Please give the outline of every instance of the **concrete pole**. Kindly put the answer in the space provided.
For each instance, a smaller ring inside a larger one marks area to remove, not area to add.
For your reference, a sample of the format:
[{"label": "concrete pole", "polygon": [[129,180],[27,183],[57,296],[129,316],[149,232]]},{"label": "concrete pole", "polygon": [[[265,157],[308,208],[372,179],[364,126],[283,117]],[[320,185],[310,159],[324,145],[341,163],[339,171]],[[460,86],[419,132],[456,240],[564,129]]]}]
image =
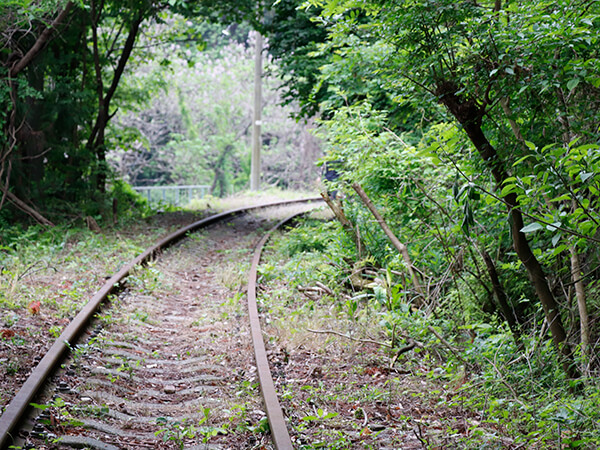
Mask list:
[{"label": "concrete pole", "polygon": [[253,117],[252,140],[252,146],[250,186],[252,191],[256,191],[259,189],[261,168],[260,157],[260,152],[262,144],[261,133],[262,91],[262,52],[263,40],[260,33],[256,31],[255,56],[254,87],[254,106]]}]

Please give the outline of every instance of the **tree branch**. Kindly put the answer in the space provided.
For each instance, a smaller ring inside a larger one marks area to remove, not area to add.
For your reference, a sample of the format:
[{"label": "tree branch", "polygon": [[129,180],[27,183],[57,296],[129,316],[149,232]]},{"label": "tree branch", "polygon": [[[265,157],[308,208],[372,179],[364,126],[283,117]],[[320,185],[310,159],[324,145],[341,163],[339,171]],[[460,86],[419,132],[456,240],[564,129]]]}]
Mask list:
[{"label": "tree branch", "polygon": [[55,226],[52,222],[47,219],[34,209],[21,200],[12,193],[10,191],[0,184],[0,189],[9,201],[36,220],[40,224],[44,226],[51,227]]},{"label": "tree branch", "polygon": [[406,245],[399,241],[399,240],[387,224],[382,216],[378,211],[366,193],[358,183],[353,183],[352,186],[359,196],[365,205],[371,212],[390,241],[402,256],[406,265],[416,291],[423,297],[423,291],[419,283],[410,258]]},{"label": "tree branch", "polygon": [[58,15],[54,21],[41,33],[34,44],[24,56],[13,65],[9,72],[9,77],[14,78],[24,69],[28,66],[31,62],[41,51],[44,47],[51,39],[53,34],[57,27],[61,25],[67,16],[73,6],[73,2],[68,2],[63,10]]}]

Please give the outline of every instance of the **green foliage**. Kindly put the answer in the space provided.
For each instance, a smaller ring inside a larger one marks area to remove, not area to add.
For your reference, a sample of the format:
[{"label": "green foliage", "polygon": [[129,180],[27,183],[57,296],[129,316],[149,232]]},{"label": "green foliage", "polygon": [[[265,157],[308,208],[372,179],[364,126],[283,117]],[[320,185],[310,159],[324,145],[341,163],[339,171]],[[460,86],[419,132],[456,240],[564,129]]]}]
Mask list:
[{"label": "green foliage", "polygon": [[[600,435],[597,424],[598,412],[595,406],[598,396],[598,385],[592,380],[573,381],[565,377],[549,340],[539,340],[543,325],[543,314],[539,307],[535,313],[531,330],[517,343],[506,325],[481,313],[469,312],[469,301],[476,305],[476,299],[465,288],[466,283],[475,283],[468,279],[447,290],[434,316],[410,304],[410,296],[398,276],[389,270],[377,276],[364,292],[348,298],[342,295],[346,289],[339,291],[335,280],[346,279],[348,267],[334,265],[334,272],[321,271],[322,264],[346,256],[349,249],[330,245],[336,235],[324,233],[327,228],[342,231],[338,223],[323,224],[305,221],[274,244],[277,258],[287,258],[291,249],[293,256],[291,262],[282,267],[266,266],[270,280],[284,279],[293,286],[300,277],[299,285],[305,286],[319,279],[337,292],[333,297],[326,296],[320,301],[322,310],[331,302],[342,312],[347,311],[354,330],[376,326],[384,332],[392,346],[388,353],[391,358],[395,352],[414,341],[421,344],[412,350],[413,356],[404,353],[398,363],[406,370],[425,371],[429,376],[445,380],[446,395],[442,396],[439,403],[478,412],[486,422],[495,424],[504,436],[510,436],[518,446],[552,448],[560,442],[573,448],[595,448]],[[475,425],[462,442],[467,448],[491,445],[495,438]],[[321,421],[321,413],[306,413],[301,428]],[[585,394],[571,394],[573,383],[585,385]],[[290,272],[290,268],[297,266],[299,260],[308,261],[300,272]],[[316,390],[310,401],[319,406]],[[442,344],[431,328],[447,340]],[[304,304],[307,311],[316,305]],[[323,248],[320,244],[324,241],[330,243]],[[425,369],[432,366],[441,368],[435,370]]]},{"label": "green foliage", "polygon": [[120,219],[132,218],[150,214],[150,208],[145,198],[131,188],[131,186],[119,179],[113,180],[110,192],[113,200],[116,204],[117,210],[116,209],[117,215]]},{"label": "green foliage", "polygon": [[[332,281],[337,285],[347,280],[346,274],[340,273],[339,268],[348,268],[348,255],[353,252],[351,242],[342,231],[340,225],[336,222],[324,222],[308,220],[304,226],[296,227],[288,231],[290,238],[275,246],[274,251],[283,256],[288,261],[284,267],[278,268],[269,266],[261,267],[261,274],[266,280],[277,279],[289,279],[292,286],[305,285],[316,279],[326,279]],[[331,255],[329,261],[322,261],[321,254]]]},{"label": "green foliage", "polygon": [[[334,223],[319,224],[315,222],[304,222],[304,226],[296,228],[291,228],[287,230],[287,238],[285,241],[285,251],[289,257],[293,257],[299,254],[311,252],[322,252],[326,249],[328,242],[331,238],[332,233],[338,232],[338,226]],[[316,233],[314,228],[318,228]]]},{"label": "green foliage", "polygon": [[294,0],[282,0],[274,3],[271,12],[267,14],[260,28],[269,38],[269,53],[279,61],[279,71],[283,80],[284,98],[286,102],[300,102],[301,114],[307,117],[313,116],[318,110],[320,102],[327,97],[327,84],[318,80],[319,67],[327,60],[321,55],[314,54],[319,44],[324,41],[327,35],[325,23],[318,21],[318,10],[306,10],[299,7],[301,2]]},{"label": "green foliage", "polygon": [[[111,236],[93,232],[87,229],[70,228],[62,226],[46,230],[41,227],[29,227],[26,231],[19,227],[13,227],[3,231],[2,238],[3,246],[0,251],[0,305],[6,312],[5,316],[12,310],[24,309],[32,300],[40,300],[42,311],[50,311],[60,318],[72,318],[97,287],[96,271],[88,271],[91,264],[103,273],[114,273],[125,260],[131,259],[139,254],[152,238],[141,235],[126,239],[118,235]],[[52,276],[58,267],[69,276],[66,280],[57,280],[58,286],[54,286],[52,295],[51,286],[36,286],[26,282],[29,276]],[[155,289],[160,285],[160,279],[148,269],[139,279],[146,289]]]},{"label": "green foliage", "polygon": [[[454,286],[443,282],[427,300],[441,317],[463,316],[468,320],[487,320],[474,309],[495,305],[481,253],[493,254],[505,282],[509,305],[523,321],[535,317],[538,308],[528,302],[541,294],[525,283],[524,269],[510,247],[514,237],[503,202],[522,211],[527,220],[521,228],[532,243],[520,241],[522,246],[528,246],[547,272],[549,285],[556,286],[569,282],[571,272],[565,251],[575,245],[593,280],[598,258],[595,234],[599,222],[596,202],[597,145],[599,137],[597,125],[598,109],[596,31],[600,11],[595,3],[583,12],[571,2],[528,2],[482,5],[474,2],[428,1],[357,2],[351,1],[305,1],[304,9],[316,15],[328,34],[312,55],[321,61],[318,85],[328,86],[329,97],[320,104],[327,120],[321,123],[328,147],[327,161],[343,161],[342,175],[334,187],[346,191],[345,211],[377,265],[403,271],[401,263],[394,267],[390,245],[362,205],[352,198],[348,185],[359,182],[401,241],[407,243],[411,259],[426,268],[428,283],[452,276]],[[398,110],[413,116],[418,112],[422,120],[399,120]],[[566,306],[569,294],[556,288],[553,293]],[[419,126],[415,132],[402,134],[404,123]],[[391,108],[379,101],[381,91],[392,102]],[[563,317],[573,317],[576,312],[565,309]],[[566,327],[577,328],[577,320],[571,320]],[[462,126],[445,125],[451,118]],[[440,109],[437,103],[445,104],[447,111]]]},{"label": "green foliage", "polygon": [[196,428],[192,425],[188,424],[186,420],[180,421],[172,421],[167,418],[161,417],[156,419],[157,424],[163,428],[155,432],[156,436],[162,435],[162,442],[171,442],[181,449],[185,448],[185,443],[187,439],[192,439],[196,437]]},{"label": "green foliage", "polygon": [[552,253],[557,254],[566,249],[569,241],[580,241],[583,247],[591,244],[587,238],[595,236],[600,222],[598,196],[600,189],[600,180],[597,175],[600,165],[600,147],[596,144],[580,145],[575,141],[564,147],[554,144],[548,145],[541,149],[530,143],[527,144],[533,152],[515,163],[517,165],[526,161],[533,166],[533,173],[508,178],[503,185],[502,193],[515,192],[521,204],[527,207],[536,220],[523,229],[526,234],[542,230],[546,230],[551,242]]},{"label": "green foliage", "polygon": [[450,400],[450,404],[460,404],[484,412],[486,419],[507,428],[510,433],[516,436],[516,443],[532,447],[551,448],[561,442],[569,448],[595,448],[600,438],[598,426],[598,413],[593,404],[598,395],[598,389],[595,383],[589,384],[584,395],[573,395],[569,393],[573,383],[565,379],[559,368],[549,342],[540,345],[534,333],[524,338],[524,349],[518,352],[511,334],[481,325],[473,329],[478,335],[465,353],[482,371],[472,375],[471,379],[456,392]]}]

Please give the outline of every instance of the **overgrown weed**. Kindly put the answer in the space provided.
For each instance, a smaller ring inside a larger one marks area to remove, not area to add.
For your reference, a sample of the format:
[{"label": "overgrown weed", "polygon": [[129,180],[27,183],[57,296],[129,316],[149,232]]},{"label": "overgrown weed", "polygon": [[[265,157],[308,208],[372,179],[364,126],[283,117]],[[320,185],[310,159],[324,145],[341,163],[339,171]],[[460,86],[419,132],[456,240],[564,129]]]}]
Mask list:
[{"label": "overgrown weed", "polygon": [[[476,292],[450,292],[442,301],[448,309],[437,314],[416,307],[407,301],[401,281],[379,271],[373,271],[371,283],[362,291],[354,292],[349,275],[354,257],[352,246],[337,222],[325,223],[309,220],[284,235],[279,234],[260,270],[261,282],[270,284],[270,294],[261,299],[266,322],[274,327],[280,347],[324,348],[332,336],[312,334],[308,329],[330,330],[333,323],[338,334],[346,336],[342,340],[367,338],[381,342],[378,354],[413,374],[427,377],[440,387],[413,394],[444,408],[462,412],[466,425],[457,426],[454,418],[442,418],[453,444],[466,448],[501,448],[509,443],[530,448],[575,448],[588,449],[600,447],[600,411],[597,407],[600,397],[600,388],[594,379],[570,380],[566,379],[550,340],[538,338],[545,332],[542,310],[535,315],[539,323],[517,343],[507,326],[470,307]],[[346,396],[345,401],[378,402],[387,394],[376,385],[370,390],[354,389],[353,396]],[[315,285],[319,282],[330,289],[312,297],[304,288]],[[332,399],[311,397],[315,405],[326,404]],[[328,436],[328,448],[335,448],[332,436]],[[433,436],[434,441],[446,442],[444,437]],[[414,343],[409,351],[399,352]],[[461,289],[462,283],[456,283],[456,289]],[[576,385],[584,388],[578,394]],[[291,385],[287,395],[293,395]]]}]

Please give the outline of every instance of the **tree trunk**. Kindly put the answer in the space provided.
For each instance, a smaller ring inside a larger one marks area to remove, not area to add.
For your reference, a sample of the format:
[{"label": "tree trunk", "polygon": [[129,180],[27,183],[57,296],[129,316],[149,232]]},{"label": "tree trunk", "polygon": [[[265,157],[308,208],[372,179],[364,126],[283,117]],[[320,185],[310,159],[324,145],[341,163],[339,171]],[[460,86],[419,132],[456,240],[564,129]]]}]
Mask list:
[{"label": "tree trunk", "polygon": [[352,187],[357,193],[365,205],[370,211],[377,221],[381,228],[393,245],[398,251],[401,254],[413,283],[414,288],[420,295],[423,301],[424,299],[424,294],[413,267],[406,245],[401,242],[396,236],[385,221],[383,217],[376,208],[366,193],[358,183],[353,183]]},{"label": "tree trunk", "polygon": [[499,279],[495,264],[487,251],[482,248],[481,253],[483,258],[491,281],[494,294],[500,306],[502,313],[512,332],[516,339],[520,340],[521,331],[514,312],[508,303],[507,297],[503,287]]},{"label": "tree trunk", "polygon": [[[9,112],[9,119],[4,130],[8,138],[8,145],[1,151],[0,160],[0,174],[4,171],[5,165],[9,159],[9,155],[19,142],[21,148],[19,151],[25,156],[24,161],[25,169],[30,176],[27,180],[27,185],[31,185],[30,181],[39,181],[43,175],[43,167],[41,155],[43,151],[45,139],[43,132],[38,129],[35,124],[29,124],[24,120],[17,126],[17,93],[19,85],[12,80],[28,67],[53,38],[55,33],[60,26],[65,23],[69,13],[73,6],[73,2],[68,2],[63,9],[59,11],[55,19],[39,35],[29,50],[22,56],[16,53],[8,57],[8,61],[17,58],[10,68],[5,81],[10,92],[11,108]],[[8,181],[0,204],[0,208],[4,205],[4,197],[8,197],[11,202],[41,223],[49,226],[53,225],[41,216],[35,217],[38,213],[12,194],[7,192]],[[30,103],[35,104],[37,100],[30,99]],[[43,82],[44,77],[36,77]],[[31,111],[30,107],[24,109]],[[36,76],[33,71],[31,75]],[[35,107],[36,111],[40,108]]]},{"label": "tree trunk", "polygon": [[97,187],[100,192],[105,192],[107,173],[105,139],[105,131],[111,117],[110,112],[110,105],[122,76],[138,35],[140,25],[143,20],[143,13],[139,12],[137,16],[132,20],[127,38],[115,69],[111,83],[105,94],[102,76],[102,71],[99,60],[98,38],[97,33],[97,19],[101,11],[96,11],[94,4],[92,2],[92,33],[94,60],[96,75],[98,102],[98,111],[95,123],[88,139],[87,147],[95,153],[98,163]]},{"label": "tree trunk", "polygon": [[[569,377],[574,378],[580,376],[575,366],[572,351],[567,341],[567,335],[560,314],[560,309],[548,284],[543,268],[533,253],[524,233],[520,231],[524,226],[523,216],[519,208],[519,204],[515,193],[509,193],[502,198],[508,207],[511,219],[511,229],[514,249],[526,269],[544,310],[546,318],[550,328],[555,346],[563,356],[562,360],[563,368]],[[481,126],[484,110],[472,99],[465,99],[457,96],[458,88],[453,82],[439,82],[436,91],[440,102],[446,106],[450,112],[458,121],[492,173],[498,187],[501,188],[508,175],[502,160],[483,132]]]},{"label": "tree trunk", "polygon": [[[43,129],[44,125],[45,105],[42,100],[33,96],[27,96],[24,101],[22,124],[16,132],[16,137],[19,143],[18,151],[21,169],[15,186],[24,197],[32,197],[39,198],[43,192],[33,192],[43,177],[44,173],[43,155],[46,149],[46,135]],[[27,71],[28,83],[30,87],[40,94],[44,91],[44,69],[39,60],[34,60],[30,65]]]},{"label": "tree trunk", "polygon": [[584,372],[587,371],[585,366],[587,365],[589,356],[589,344],[590,340],[589,319],[586,302],[585,288],[583,284],[580,259],[575,246],[573,245],[568,249],[570,250],[571,272],[575,289],[580,320],[581,348],[581,352],[584,362]]}]

